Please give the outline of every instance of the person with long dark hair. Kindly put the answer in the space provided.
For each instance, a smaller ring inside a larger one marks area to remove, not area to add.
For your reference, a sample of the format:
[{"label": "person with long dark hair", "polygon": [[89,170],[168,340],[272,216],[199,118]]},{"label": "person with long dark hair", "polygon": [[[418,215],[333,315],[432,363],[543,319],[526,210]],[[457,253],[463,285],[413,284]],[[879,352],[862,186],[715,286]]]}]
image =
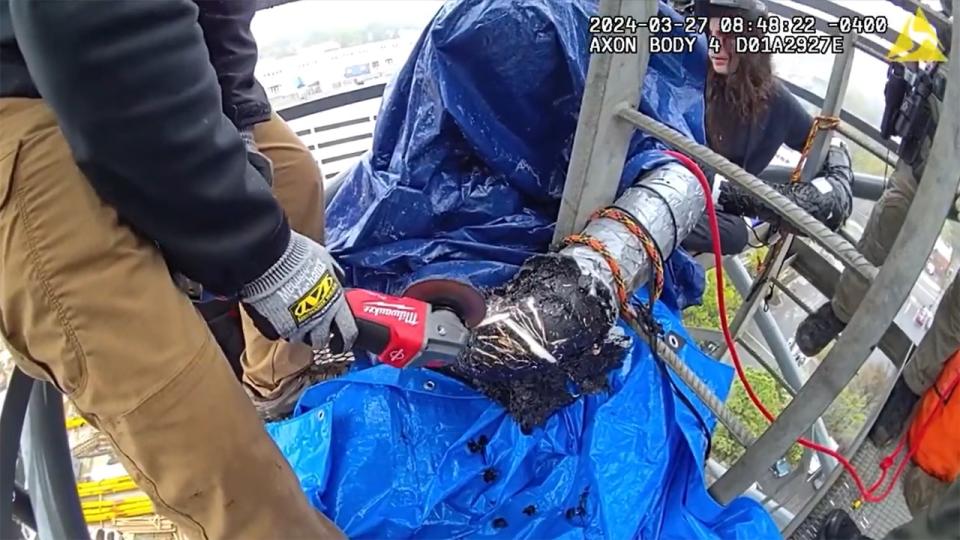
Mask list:
[{"label": "person with long dark hair", "polygon": [[[709,17],[709,38],[711,42],[705,90],[705,124],[708,147],[755,176],[769,165],[782,145],[802,151],[814,120],[793,95],[773,74],[772,59],[769,53],[741,54],[735,50],[735,35],[720,31],[726,22],[741,18],[755,20],[766,16],[763,4],[752,0],[708,0],[696,4],[696,15]],[[852,206],[850,158],[845,148],[834,146],[830,150],[820,174],[826,180],[817,186],[807,182],[778,186],[781,192],[832,228],[838,228],[849,215]],[[749,243],[750,229],[742,217],[754,217],[777,222],[777,215],[743,191],[714,174],[714,198],[717,202],[722,254],[740,253]],[[692,253],[713,252],[707,222],[704,218],[682,245]],[[759,37],[762,33],[754,23],[742,36]]]}]

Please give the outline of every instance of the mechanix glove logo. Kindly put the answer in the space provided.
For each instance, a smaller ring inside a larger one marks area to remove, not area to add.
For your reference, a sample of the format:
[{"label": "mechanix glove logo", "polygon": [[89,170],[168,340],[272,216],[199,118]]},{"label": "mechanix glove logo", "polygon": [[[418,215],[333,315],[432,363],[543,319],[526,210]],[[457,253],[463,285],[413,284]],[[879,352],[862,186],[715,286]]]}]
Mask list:
[{"label": "mechanix glove logo", "polygon": [[341,289],[339,283],[329,270],[325,270],[318,281],[312,288],[289,307],[289,311],[298,327],[307,321],[326,312],[336,298]]}]

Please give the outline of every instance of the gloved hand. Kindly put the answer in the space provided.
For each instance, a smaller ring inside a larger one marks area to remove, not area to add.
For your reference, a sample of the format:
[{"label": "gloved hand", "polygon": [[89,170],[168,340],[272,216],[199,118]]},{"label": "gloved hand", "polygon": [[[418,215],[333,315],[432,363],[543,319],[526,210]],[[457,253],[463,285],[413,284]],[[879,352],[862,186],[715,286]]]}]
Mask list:
[{"label": "gloved hand", "polygon": [[318,350],[328,346],[334,331],[342,341],[344,351],[351,349],[357,335],[356,322],[345,299],[342,287],[336,273],[340,270],[325,248],[301,234],[292,231],[290,243],[281,258],[261,276],[243,288],[240,294],[244,306],[254,323],[264,336],[275,340],[281,337],[290,341],[301,341]]},{"label": "gloved hand", "polygon": [[268,185],[272,186],[273,182],[273,168],[272,161],[259,151],[255,141],[252,127],[240,131],[241,138],[243,139],[247,152],[248,160],[254,167],[264,178]]}]

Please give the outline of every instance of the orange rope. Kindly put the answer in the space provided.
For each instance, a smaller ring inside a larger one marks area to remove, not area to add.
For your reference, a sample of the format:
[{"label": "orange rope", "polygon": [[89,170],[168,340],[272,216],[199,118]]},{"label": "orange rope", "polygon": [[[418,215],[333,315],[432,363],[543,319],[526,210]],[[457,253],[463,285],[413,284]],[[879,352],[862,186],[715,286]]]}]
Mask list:
[{"label": "orange rope", "polygon": [[633,235],[637,238],[650,260],[652,266],[653,280],[651,292],[651,301],[656,301],[661,296],[664,286],[664,273],[663,262],[657,245],[644,228],[628,213],[616,208],[607,207],[595,213],[593,218],[607,218],[621,223]]},{"label": "orange rope", "polygon": [[[653,277],[650,292],[650,302],[647,309],[652,310],[654,303],[661,296],[664,286],[664,270],[663,261],[656,243],[638,222],[628,213],[616,208],[604,208],[595,213],[591,219],[607,218],[621,223],[632,234],[637,238],[650,260]],[[623,279],[621,267],[602,241],[585,234],[576,234],[566,237],[563,241],[563,246],[576,245],[582,245],[598,253],[605,261],[613,276],[614,284],[622,315],[627,322],[637,322],[637,314],[629,302],[630,298],[625,280]]]},{"label": "orange rope", "polygon": [[821,129],[834,129],[839,125],[840,121],[839,117],[829,116],[816,116],[808,133],[799,161],[790,177],[791,182],[799,182],[802,168],[808,156],[814,140]]},{"label": "orange rope", "polygon": [[622,306],[627,305],[629,298],[625,282],[623,279],[621,269],[619,265],[604,243],[589,235],[575,234],[565,238],[563,242],[564,246],[573,245],[581,245],[591,249],[596,252],[604,259],[613,275],[618,300]]}]

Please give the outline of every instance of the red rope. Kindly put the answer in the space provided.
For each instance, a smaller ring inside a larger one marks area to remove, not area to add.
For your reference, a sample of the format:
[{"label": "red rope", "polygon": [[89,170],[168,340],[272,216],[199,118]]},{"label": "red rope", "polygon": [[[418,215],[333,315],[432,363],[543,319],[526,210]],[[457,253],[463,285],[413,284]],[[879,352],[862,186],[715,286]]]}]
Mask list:
[{"label": "red rope", "polygon": [[[718,306],[722,332],[739,378],[751,401],[770,423],[776,419],[763,404],[748,381],[733,339],[730,333],[725,306],[719,226],[713,201],[710,195],[710,185],[701,169],[690,157],[675,151],[665,152],[676,159],[696,176],[704,192],[708,219],[711,233],[714,256]],[[874,503],[884,500],[892,490],[908,461],[912,458],[932,421],[943,408],[943,400],[925,421],[919,430],[917,440],[905,458],[899,464],[887,488],[879,495],[873,494],[884,482],[888,470],[894,463],[906,443],[906,432],[901,439],[895,451],[884,457],[880,464],[881,475],[868,489],[864,484],[857,470],[846,457],[834,450],[804,438],[797,439],[800,445],[833,457],[852,477],[863,500]],[[960,383],[960,376],[956,376],[946,392],[946,396]]]}]

